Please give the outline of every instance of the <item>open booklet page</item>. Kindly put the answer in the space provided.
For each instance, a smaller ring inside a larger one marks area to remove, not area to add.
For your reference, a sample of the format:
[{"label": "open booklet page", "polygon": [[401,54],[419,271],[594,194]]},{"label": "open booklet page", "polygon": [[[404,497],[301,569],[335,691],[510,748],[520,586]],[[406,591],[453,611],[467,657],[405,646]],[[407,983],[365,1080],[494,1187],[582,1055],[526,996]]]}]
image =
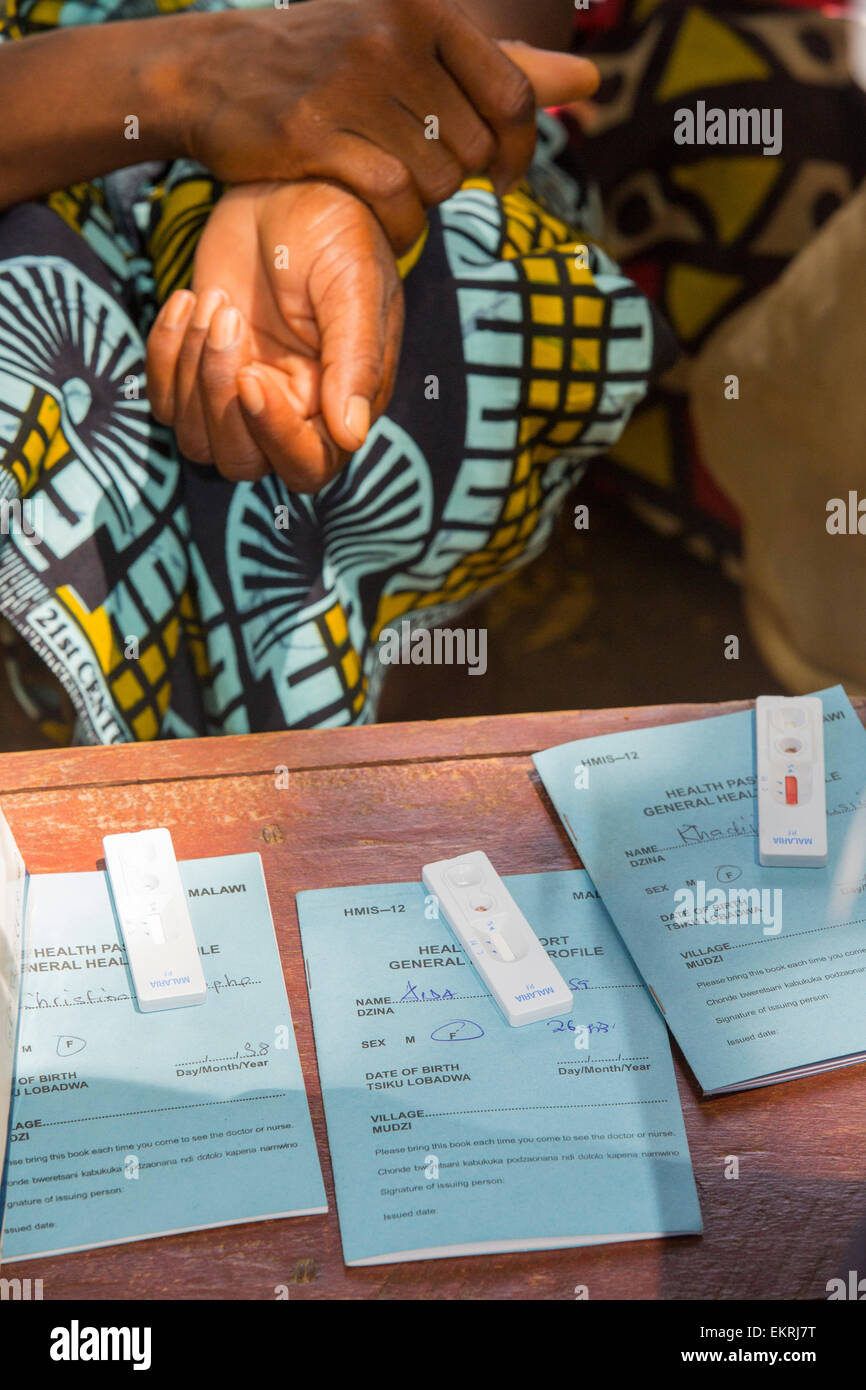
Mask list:
[{"label": "open booklet page", "polygon": [[841,686],[823,693],[828,837],[827,867],[762,867],[758,862],[754,713],[750,711],[576,741],[537,754],[534,760],[546,788],[610,914],[705,1093],[759,1085],[859,1060],[866,1051],[866,733]]},{"label": "open booklet page", "polygon": [[207,997],[202,1005],[143,1013],[136,1007],[105,875],[101,872],[40,875],[30,879],[32,914],[21,992],[21,1016],[5,1200],[4,1261],[139,1239],[185,1230],[327,1210],[325,1196],[260,858],[249,854],[188,861],[179,865],[207,982]]},{"label": "open booklet page", "polygon": [[576,871],[507,877],[506,884],[573,991],[572,1012],[517,1028],[509,1026],[420,882],[300,892],[298,904],[345,1261],[354,1264],[581,1245],[701,1231],[701,1219],[666,1031],[585,873]]},{"label": "open booklet page", "polygon": [[[16,1040],[18,1031],[22,960],[25,943],[25,913],[27,880],[25,866],[6,819],[0,811],[0,1184],[8,1145],[8,1125],[14,1072]],[[0,1211],[0,1241],[2,1241],[2,1211]],[[2,1186],[0,1186],[0,1203],[2,1203]]]}]

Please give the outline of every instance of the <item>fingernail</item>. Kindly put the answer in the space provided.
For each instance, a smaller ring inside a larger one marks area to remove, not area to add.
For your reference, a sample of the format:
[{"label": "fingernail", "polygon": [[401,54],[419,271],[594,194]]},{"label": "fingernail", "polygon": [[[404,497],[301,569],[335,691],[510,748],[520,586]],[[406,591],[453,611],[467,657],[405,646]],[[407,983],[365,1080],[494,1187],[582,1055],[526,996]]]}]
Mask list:
[{"label": "fingernail", "polygon": [[162,319],[163,326],[172,329],[177,328],[184,320],[188,312],[190,305],[194,300],[194,296],[188,291],[178,291],[171,297],[164,309]]},{"label": "fingernail", "polygon": [[255,416],[260,414],[265,408],[265,398],[260,381],[255,374],[244,374],[238,376],[237,382],[240,399],[244,409],[250,414]]},{"label": "fingernail", "polygon": [[217,350],[225,350],[231,348],[239,339],[241,332],[241,317],[239,311],[233,307],[218,311],[211,323],[208,338],[210,345]]},{"label": "fingernail", "polygon": [[353,395],[348,402],[345,418],[346,429],[357,439],[359,447],[364,441],[370,428],[370,404],[367,399],[359,395]]},{"label": "fingernail", "polygon": [[204,292],[198,300],[195,312],[192,321],[192,326],[199,329],[207,328],[213,315],[220,306],[227,302],[228,297],[223,290],[212,289]]}]

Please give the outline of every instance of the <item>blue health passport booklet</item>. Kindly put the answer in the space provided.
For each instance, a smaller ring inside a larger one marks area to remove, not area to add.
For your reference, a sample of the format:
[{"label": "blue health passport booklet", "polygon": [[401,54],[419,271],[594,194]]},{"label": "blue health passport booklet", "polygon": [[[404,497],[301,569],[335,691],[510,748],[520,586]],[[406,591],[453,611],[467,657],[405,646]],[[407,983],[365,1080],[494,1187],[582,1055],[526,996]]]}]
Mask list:
[{"label": "blue health passport booklet", "polygon": [[420,882],[309,891],[297,895],[345,1263],[353,1265],[583,1245],[700,1232],[701,1218],[666,1032],[586,874],[578,870],[509,877],[507,886],[574,992],[572,1013],[519,1028],[509,1026]]},{"label": "blue health passport booklet", "polygon": [[762,867],[758,861],[754,711],[579,740],[537,754],[534,760],[549,795],[623,939],[706,1094],[760,1086],[864,1060],[866,1040],[866,732],[841,687],[822,692],[829,847],[827,867]]},{"label": "blue health passport booklet", "polygon": [[100,872],[36,875],[29,880],[29,940],[23,962],[16,1069],[9,1120],[2,1255],[4,1262],[215,1226],[326,1211],[326,1200],[260,857],[248,854],[182,862],[179,866],[207,982],[207,997],[202,1005],[142,1013],[136,1006],[105,874]]}]

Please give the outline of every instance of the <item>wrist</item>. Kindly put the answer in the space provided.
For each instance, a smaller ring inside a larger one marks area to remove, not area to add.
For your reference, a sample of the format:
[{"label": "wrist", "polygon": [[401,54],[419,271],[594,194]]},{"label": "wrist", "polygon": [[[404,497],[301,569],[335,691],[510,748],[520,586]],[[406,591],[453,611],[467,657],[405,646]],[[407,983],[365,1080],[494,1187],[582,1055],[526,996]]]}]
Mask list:
[{"label": "wrist", "polygon": [[182,24],[180,43],[153,45],[152,63],[147,79],[150,92],[155,95],[160,137],[164,145],[173,147],[171,157],[187,157],[202,163],[202,152],[209,149],[208,126],[225,107],[231,87],[231,66],[236,56],[236,46],[233,35],[251,22],[250,12],[229,10],[176,16],[146,21],[149,26]]},{"label": "wrist", "polygon": [[[174,16],[65,27],[0,46],[0,87],[3,93],[3,119],[0,123],[0,209],[43,196],[53,190],[149,160],[171,160],[189,153],[188,134],[193,118],[193,95],[201,84],[189,60],[201,51],[195,40],[200,23],[224,16]],[[48,93],[44,101],[34,102],[33,92]],[[82,83],[87,83],[86,98],[82,97]]]},{"label": "wrist", "polygon": [[[147,140],[147,157],[167,159],[193,157],[197,143],[196,134],[200,118],[199,105],[206,40],[202,30],[209,27],[208,21],[222,16],[206,14],[171,17],[141,21],[148,41],[137,72],[142,110],[147,113],[149,136]],[[164,26],[172,24],[172,33],[166,37]],[[179,22],[184,26],[179,36],[177,28]]]}]

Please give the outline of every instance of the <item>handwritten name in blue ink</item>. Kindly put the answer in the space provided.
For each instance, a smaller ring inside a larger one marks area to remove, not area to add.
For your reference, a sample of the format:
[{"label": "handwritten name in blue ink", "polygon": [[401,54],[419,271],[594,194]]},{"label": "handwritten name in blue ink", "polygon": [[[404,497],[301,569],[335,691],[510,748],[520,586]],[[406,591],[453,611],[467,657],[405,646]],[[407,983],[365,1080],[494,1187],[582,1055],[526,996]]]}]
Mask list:
[{"label": "handwritten name in blue ink", "polygon": [[419,990],[410,978],[407,982],[407,989],[398,1002],[425,1002],[454,999],[454,993],[448,988],[441,992],[434,989]]}]

